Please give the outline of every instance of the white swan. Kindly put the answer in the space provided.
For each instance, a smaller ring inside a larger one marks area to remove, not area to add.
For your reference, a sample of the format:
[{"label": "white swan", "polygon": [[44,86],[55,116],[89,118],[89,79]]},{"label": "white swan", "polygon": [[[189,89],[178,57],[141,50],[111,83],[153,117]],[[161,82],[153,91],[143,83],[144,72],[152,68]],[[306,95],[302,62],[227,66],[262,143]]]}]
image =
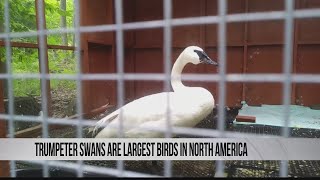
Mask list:
[{"label": "white swan", "polygon": [[182,84],[181,79],[181,74],[184,67],[187,63],[197,64],[202,63],[211,64],[217,66],[218,64],[209,58],[207,54],[199,47],[195,46],[189,46],[180,54],[173,66],[171,77],[172,77],[171,84],[174,92],[163,92],[146,96],[133,101],[125,105],[97,122],[96,126],[93,131],[95,133],[100,126],[108,125],[97,134],[96,138],[108,138],[117,137],[118,131],[117,129],[119,121],[118,116],[121,108],[122,112],[123,128],[123,137],[137,138],[141,137],[148,138],[164,137],[164,133],[158,131],[142,130],[139,128],[148,127],[153,127],[157,128],[161,127],[166,128],[167,99],[167,95],[169,94],[170,120],[172,126],[179,127],[193,127],[196,125],[207,116],[208,116],[214,107],[214,99],[211,93],[206,89],[199,87],[187,87]]}]

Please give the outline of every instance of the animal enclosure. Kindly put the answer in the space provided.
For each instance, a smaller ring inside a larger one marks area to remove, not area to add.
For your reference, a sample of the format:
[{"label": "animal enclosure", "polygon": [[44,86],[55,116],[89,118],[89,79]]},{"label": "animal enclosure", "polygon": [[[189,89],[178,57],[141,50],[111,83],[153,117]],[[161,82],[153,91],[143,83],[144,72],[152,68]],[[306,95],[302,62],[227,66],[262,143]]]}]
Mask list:
[{"label": "animal enclosure", "polygon": [[[231,22],[226,25],[227,64],[226,73],[262,74],[274,74],[283,73],[282,63],[284,47],[284,19],[278,19],[269,21]],[[161,27],[147,29],[129,30],[124,31],[125,65],[124,71],[128,73],[164,73],[163,59],[164,31]],[[315,18],[294,19],[293,32],[292,73],[297,74],[320,74],[319,60],[320,37],[318,33],[320,29],[320,20]],[[226,102],[227,106],[239,106],[244,99],[249,105],[274,104],[282,104],[282,84],[278,82],[263,83],[255,82],[245,83],[227,82]],[[172,28],[172,59],[173,63],[184,47],[194,44],[204,48],[211,57],[219,61],[217,49],[218,41],[217,24],[188,24]],[[84,59],[101,59],[89,67],[88,72],[92,73],[101,72],[116,72],[116,65],[114,49],[116,45],[115,34],[111,33],[90,34],[84,41]],[[144,21],[160,20],[164,18],[162,0],[148,1],[139,0],[135,1],[123,1],[124,23],[128,23]],[[172,18],[186,18],[202,16],[218,16],[217,0],[202,0],[198,1],[190,0],[173,0],[172,5]],[[88,2],[84,7],[83,25],[90,25],[115,24],[113,10],[112,1],[97,1],[97,3]],[[262,1],[230,0],[228,4],[228,14],[280,11],[285,10],[285,1],[269,0]],[[320,84],[292,83],[291,102],[293,104],[308,106],[319,104],[320,97],[316,95],[320,88]],[[163,82],[145,81],[126,82],[126,98],[133,99],[163,90]],[[97,83],[89,87],[94,91],[90,94],[98,95],[97,88],[106,93],[101,93],[108,97],[100,103],[92,99],[89,104],[97,106],[102,105],[108,99],[112,102],[116,102],[116,85],[101,84]],[[202,86],[213,92],[214,97],[218,100],[219,95],[217,83],[209,82],[187,82],[186,84]],[[184,73],[198,73],[217,74],[216,69],[204,66],[196,67],[190,66],[185,69]],[[320,4],[318,1],[296,0],[295,9],[306,9],[319,8]]]},{"label": "animal enclosure", "polygon": [[[219,68],[202,65],[195,66],[189,65],[183,71],[186,75],[183,81],[185,85],[205,87],[213,94],[217,108],[204,120],[193,129],[176,131],[179,136],[220,137],[220,132],[224,132],[226,137],[239,137],[273,135],[289,137],[299,137],[320,138],[320,130],[303,127],[290,127],[290,104],[319,110],[320,100],[318,93],[320,89],[320,1],[316,0],[116,0],[67,0],[65,7],[59,3],[64,1],[29,0],[33,24],[18,32],[9,20],[14,21],[16,16],[11,0],[3,0],[1,9],[0,32],[1,59],[0,108],[0,137],[26,137],[61,138],[66,137],[91,138],[87,133],[88,127],[94,126],[95,120],[100,119],[119,106],[146,95],[171,90],[168,84],[172,65],[186,46],[195,45],[203,48],[212,59],[219,62]],[[223,176],[225,172],[231,177],[320,176],[320,166],[318,161],[279,161],[181,162],[160,162],[156,168],[152,170],[138,162],[81,162],[62,162],[0,161],[0,176],[27,176],[30,168],[42,176],[60,176],[56,174],[70,176],[154,176]],[[243,107],[243,102],[250,106],[259,107],[266,105],[283,105],[283,115],[276,114],[281,120],[281,128],[265,124],[235,124],[234,120],[239,108]],[[60,24],[60,17],[67,17],[64,24]],[[36,91],[22,92],[19,87]],[[27,70],[22,72],[18,71],[22,64]],[[160,131],[170,136],[168,129]],[[54,11],[60,11],[59,17],[54,15]],[[225,105],[232,109],[225,112]],[[32,55],[23,58],[23,53]],[[55,37],[59,37],[62,41],[55,41]],[[37,66],[32,66],[32,62],[37,62]],[[19,62],[31,62],[24,64]]]}]

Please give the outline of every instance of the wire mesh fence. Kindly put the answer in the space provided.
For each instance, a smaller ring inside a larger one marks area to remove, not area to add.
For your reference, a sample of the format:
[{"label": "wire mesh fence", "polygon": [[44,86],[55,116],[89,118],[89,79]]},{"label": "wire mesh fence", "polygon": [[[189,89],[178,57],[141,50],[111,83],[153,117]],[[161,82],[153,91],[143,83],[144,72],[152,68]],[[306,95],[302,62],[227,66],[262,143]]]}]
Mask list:
[{"label": "wire mesh fence", "polygon": [[[82,82],[93,80],[117,80],[117,107],[125,105],[125,81],[145,80],[160,81],[165,82],[164,91],[169,91],[169,86],[172,51],[171,43],[172,39],[172,27],[191,25],[218,24],[218,55],[219,63],[218,74],[211,75],[203,74],[187,74],[182,76],[182,80],[212,82],[218,82],[219,92],[217,129],[170,127],[170,108],[167,112],[167,128],[146,128],[140,130],[150,130],[164,132],[166,137],[172,137],[172,133],[194,136],[217,137],[258,137],[254,131],[238,132],[229,132],[225,130],[226,126],[225,121],[226,116],[225,107],[227,94],[226,87],[226,82],[278,82],[283,84],[283,97],[282,101],[285,108],[284,123],[281,132],[278,128],[276,133],[267,133],[258,136],[277,135],[289,137],[293,134],[289,127],[289,119],[291,99],[292,83],[320,83],[320,75],[312,74],[292,74],[293,28],[295,19],[312,18],[320,17],[320,9],[304,9],[300,10],[294,9],[294,0],[285,0],[285,11],[279,11],[232,14],[227,14],[228,4],[225,0],[218,0],[218,14],[214,16],[208,16],[181,18],[172,18],[172,1],[164,0],[163,8],[164,19],[158,20],[124,23],[123,18],[123,0],[114,1],[115,24],[106,25],[80,26],[80,0],[74,0],[74,27],[67,28],[45,29],[44,0],[36,0],[37,20],[38,30],[30,32],[11,32],[10,27],[9,0],[5,0],[4,7],[5,31],[0,34],[0,38],[5,41],[7,74],[0,74],[0,79],[7,80],[8,104],[8,114],[0,114],[0,118],[8,122],[8,138],[14,138],[14,121],[37,122],[42,124],[42,138],[49,137],[49,124],[77,126],[75,137],[83,138],[83,126],[94,126],[97,121],[91,120],[86,120],[82,117],[83,111],[83,101]],[[283,74],[230,74],[226,72],[227,62],[226,27],[228,23],[239,22],[271,21],[272,20],[284,20],[284,31]],[[128,30],[147,29],[164,28],[164,38],[163,48],[164,58],[164,73],[124,73],[124,31]],[[116,32],[116,55],[117,73],[92,74],[83,74],[81,70],[81,33]],[[76,74],[60,74],[48,73],[48,63],[46,55],[48,48],[45,36],[58,34],[71,33],[75,35]],[[48,101],[51,97],[48,93],[48,83],[50,79],[71,80],[76,81],[76,111],[80,116],[75,119],[53,118],[49,116]],[[43,115],[41,119],[36,116],[20,116],[14,114],[15,109],[14,104],[13,83],[14,79],[41,79],[41,108]],[[38,37],[40,68],[40,73],[26,73],[16,74],[12,72],[12,45],[11,38],[25,38],[27,37]],[[44,178],[50,176],[50,167],[61,167],[77,171],[77,177],[85,176],[84,172],[89,172],[113,176],[152,176],[151,174],[137,172],[133,169],[127,170],[127,163],[118,160],[113,168],[99,167],[80,161],[76,163],[52,161],[42,161],[40,162],[28,162],[42,165]],[[229,166],[230,162],[217,161],[215,166],[212,161],[208,167],[215,171],[214,176],[224,176],[225,166]],[[173,176],[174,167],[178,164],[166,160],[162,165],[163,175],[168,177]],[[272,171],[283,177],[287,176],[291,165],[286,161],[282,161],[278,170]],[[16,176],[16,162],[10,161],[10,172],[12,177]],[[123,123],[121,119],[117,129],[119,137],[123,137]]]}]

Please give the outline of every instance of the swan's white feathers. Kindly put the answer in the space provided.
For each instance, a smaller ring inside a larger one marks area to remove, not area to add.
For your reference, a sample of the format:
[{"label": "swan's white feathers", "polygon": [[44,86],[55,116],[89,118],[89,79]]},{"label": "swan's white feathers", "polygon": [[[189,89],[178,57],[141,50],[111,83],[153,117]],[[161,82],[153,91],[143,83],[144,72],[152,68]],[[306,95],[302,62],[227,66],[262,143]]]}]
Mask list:
[{"label": "swan's white feathers", "polygon": [[[214,101],[212,95],[206,90],[202,88],[190,88],[182,93],[166,92],[149,95],[138,99],[127,104],[121,108],[124,128],[124,137],[159,137],[160,132],[152,131],[144,131],[138,128],[141,127],[150,127],[157,128],[157,127],[166,128],[167,97],[169,95],[170,119],[171,125],[174,126],[193,127],[201,120],[210,113],[214,105]],[[119,120],[117,116],[121,110],[119,109],[98,122],[95,130],[103,125],[108,125],[117,127]],[[117,133],[117,128],[107,126],[95,137],[116,137]],[[109,119],[114,118],[113,121]],[[133,128],[129,126],[135,126]]]}]

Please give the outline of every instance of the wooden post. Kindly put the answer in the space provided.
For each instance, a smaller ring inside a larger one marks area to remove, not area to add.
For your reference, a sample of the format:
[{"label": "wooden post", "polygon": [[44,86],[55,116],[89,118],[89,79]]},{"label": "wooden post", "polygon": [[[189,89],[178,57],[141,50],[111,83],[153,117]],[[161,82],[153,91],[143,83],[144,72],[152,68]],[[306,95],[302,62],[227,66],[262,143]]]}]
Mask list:
[{"label": "wooden post", "polygon": [[[299,20],[295,19],[294,20],[294,27],[293,44],[293,49],[292,53],[293,53],[292,73],[295,74],[297,73],[298,49],[298,45],[299,27]],[[292,86],[291,99],[291,104],[297,104],[297,100],[296,102],[297,96],[297,83],[292,83],[291,86]],[[295,4],[295,9],[301,8],[299,7],[301,6],[300,3],[302,1],[296,1]]]},{"label": "wooden post", "polygon": [[[0,177],[8,177],[9,175],[9,162],[7,161],[0,161]],[[4,104],[4,95],[3,80],[1,80],[0,83],[0,113],[3,114],[5,113]],[[0,138],[6,138],[7,132],[7,121],[3,120],[0,120]],[[5,64],[0,61],[0,66],[4,66]],[[1,61],[1,56],[0,59]]]},{"label": "wooden post", "polygon": [[[244,51],[243,58],[243,66],[242,73],[245,74],[246,74],[247,70],[247,65],[248,43],[248,23],[247,21],[243,22],[245,23],[244,26],[245,26],[244,33],[244,44],[243,53]],[[246,82],[243,82],[242,85],[242,101],[246,101]],[[249,12],[248,8],[249,4],[248,6],[248,0],[246,0],[245,3],[245,13],[247,13]]]},{"label": "wooden post", "polygon": [[[38,0],[35,1],[36,13],[36,18],[37,30],[39,30],[40,26],[39,22],[39,18],[41,17],[43,18],[44,28],[45,30],[46,28],[45,10],[45,2],[42,0],[43,2],[43,14],[38,14]],[[46,83],[46,89],[47,99],[48,117],[50,117],[52,116],[51,103],[51,95],[50,80],[47,80]],[[47,74],[49,73],[48,56],[48,50],[47,37],[45,34],[44,39],[44,45],[45,43],[44,52],[45,54],[44,59],[46,68],[45,69],[45,73]],[[39,60],[39,70],[41,73],[41,66],[43,62],[40,59],[40,48],[38,48]],[[39,35],[37,39],[39,45]]]},{"label": "wooden post", "polygon": [[[6,81],[5,79],[1,79],[0,82],[0,113],[3,114],[5,113],[4,102],[4,94],[5,90],[4,86]],[[9,175],[9,162],[7,161],[0,161],[0,177],[8,177]],[[6,138],[7,132],[7,121],[2,119],[0,119],[0,138]],[[0,56],[0,73],[6,73],[6,66],[5,62],[2,62],[1,59],[4,56]],[[3,20],[5,20],[1,18],[0,21],[0,32],[4,32],[4,25]]]}]

